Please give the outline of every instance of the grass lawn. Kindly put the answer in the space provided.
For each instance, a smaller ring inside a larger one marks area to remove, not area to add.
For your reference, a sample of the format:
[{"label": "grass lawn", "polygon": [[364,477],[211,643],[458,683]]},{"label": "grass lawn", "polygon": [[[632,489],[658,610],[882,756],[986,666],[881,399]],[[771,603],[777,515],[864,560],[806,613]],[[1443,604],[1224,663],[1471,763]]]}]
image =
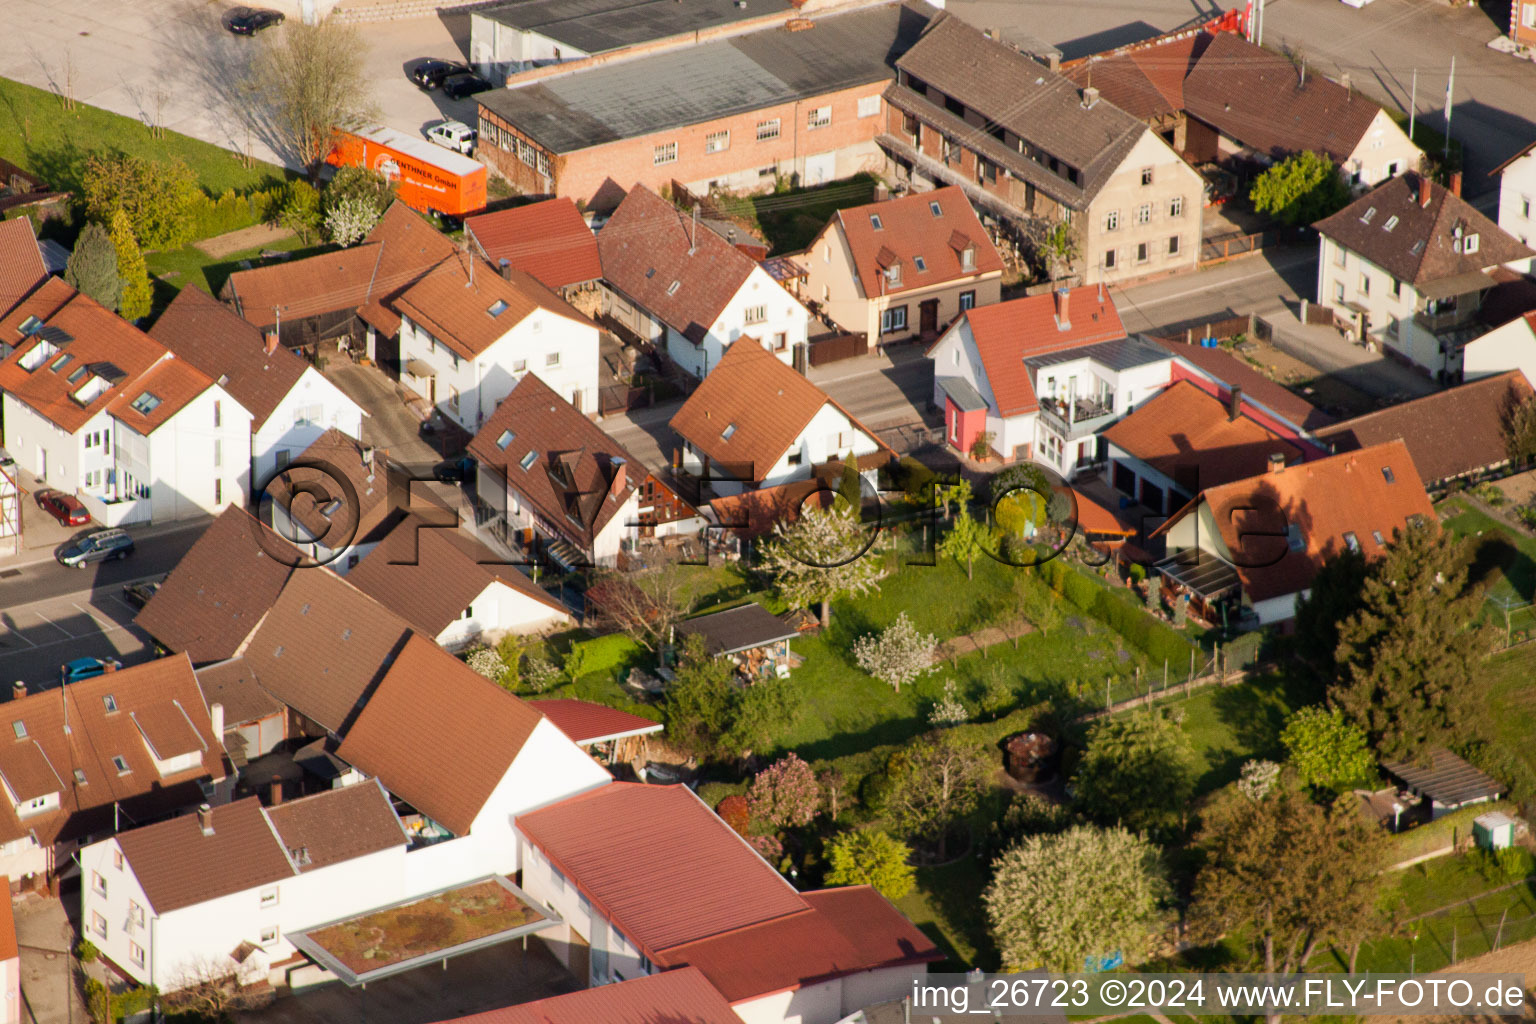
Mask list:
[{"label": "grass lawn", "polygon": [[837,210],[872,202],[876,179],[868,174],[859,174],[850,178],[821,185],[740,198],[721,197],[716,200],[727,210],[759,225],[774,254],[803,251]]},{"label": "grass lawn", "polygon": [[216,259],[190,244],[178,250],[146,253],[145,260],[150,273],[159,285],[156,291],[157,309],[174,297],[174,293],[191,284],[215,296],[231,274],[240,269],[240,262],[249,260],[254,265],[263,265],[259,254],[266,249],[293,252],[293,258],[303,258],[335,248],[328,245],[307,246],[295,235],[262,246]]},{"label": "grass lawn", "polygon": [[[1440,505],[1441,515],[1450,514],[1442,523],[1454,535],[1469,539],[1473,544],[1469,581],[1486,585],[1488,602],[1484,618],[1502,629],[1505,624],[1502,608],[1527,604],[1536,598],[1536,539],[1523,536],[1458,498],[1450,498]],[[1522,609],[1512,617],[1511,627],[1516,630],[1529,629],[1536,624],[1530,609]]]},{"label": "grass lawn", "polygon": [[1536,667],[1536,644],[1525,644],[1496,655],[1485,664],[1489,682],[1488,713],[1484,718],[1487,740],[1503,754],[1511,774],[1512,795],[1522,799],[1536,793],[1536,752],[1531,743],[1531,737],[1536,734]]},{"label": "grass lawn", "polygon": [[118,151],[160,161],[180,158],[194,171],[205,190],[216,196],[229,188],[239,192],[265,187],[284,180],[288,173],[279,166],[255,161],[247,168],[233,152],[174,132],[166,132],[162,138],[154,138],[142,122],[83,104],[66,111],[60,99],[52,93],[13,81],[0,79],[0,156],[42,177],[51,187],[79,192],[86,157],[96,152]]},{"label": "grass lawn", "polygon": [[988,933],[982,897],[989,880],[989,870],[971,854],[950,865],[917,869],[917,889],[896,903],[897,907],[947,954],[948,959],[929,968],[939,972],[961,972],[976,966],[996,971],[999,957]]},{"label": "grass lawn", "polygon": [[1256,758],[1283,760],[1284,750],[1279,737],[1286,718],[1298,708],[1317,699],[1317,695],[1307,695],[1305,684],[1289,676],[1267,675],[1227,687],[1210,686],[1193,692],[1188,698],[1177,697],[1158,704],[1162,707],[1184,712],[1183,726],[1206,769],[1197,782],[1197,794],[1209,793],[1236,780],[1243,763]]}]

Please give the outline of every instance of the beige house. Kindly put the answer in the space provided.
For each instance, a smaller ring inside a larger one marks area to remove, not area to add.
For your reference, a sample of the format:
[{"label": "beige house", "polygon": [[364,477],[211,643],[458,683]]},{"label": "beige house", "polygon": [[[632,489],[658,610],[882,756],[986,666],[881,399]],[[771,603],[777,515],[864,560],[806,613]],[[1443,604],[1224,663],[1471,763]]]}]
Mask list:
[{"label": "beige house", "polygon": [[916,336],[933,337],[968,309],[999,302],[1003,262],[960,187],[951,187],[838,211],[806,250],[795,258],[805,272],[804,293],[814,309],[845,331],[864,334],[876,343],[903,340]]}]

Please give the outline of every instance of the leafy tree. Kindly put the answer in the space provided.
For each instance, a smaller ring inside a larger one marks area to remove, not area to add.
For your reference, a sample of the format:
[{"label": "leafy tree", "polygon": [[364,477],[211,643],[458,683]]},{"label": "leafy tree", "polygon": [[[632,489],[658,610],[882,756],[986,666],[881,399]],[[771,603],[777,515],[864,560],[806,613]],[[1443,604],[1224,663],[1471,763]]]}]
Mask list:
[{"label": "leafy tree", "polygon": [[1062,624],[1064,617],[1058,597],[1032,573],[1018,573],[1015,578],[1013,587],[1016,603],[1024,616],[1043,636],[1048,636],[1050,631]]},{"label": "leafy tree", "polygon": [[1292,641],[1297,655],[1314,668],[1327,672],[1331,671],[1338,646],[1340,625],[1360,609],[1364,584],[1367,574],[1367,562],[1364,553],[1346,548],[1326,559],[1316,576],[1308,593],[1296,602],[1296,629]]},{"label": "leafy tree", "polygon": [[929,713],[929,724],[939,727],[961,724],[969,719],[970,713],[958,696],[955,680],[948,680],[945,684],[942,695],[933,705]]},{"label": "leafy tree", "polygon": [[1238,792],[1252,800],[1261,800],[1265,798],[1280,779],[1282,771],[1281,765],[1272,761],[1261,759],[1252,759],[1242,764],[1236,785]]},{"label": "leafy tree", "polygon": [[1196,778],[1194,750],[1182,726],[1160,711],[1140,711],[1099,720],[1094,726],[1072,782],[1085,811],[1100,823],[1122,825],[1137,831],[1166,833],[1179,823],[1193,793]]},{"label": "leafy tree", "polygon": [[891,625],[878,634],[866,634],[858,638],[853,645],[854,658],[859,667],[871,675],[891,685],[899,692],[901,686],[932,670],[937,641],[934,635],[920,633],[903,610]]},{"label": "leafy tree", "polygon": [[988,780],[992,766],[988,752],[979,744],[963,737],[953,729],[919,738],[892,756],[887,768],[891,789],[885,803],[885,813],[904,834],[934,845],[941,860],[946,856],[948,835],[953,826],[974,808]]},{"label": "leafy tree", "polygon": [[357,29],[333,19],[326,19],[315,25],[289,24],[262,48],[244,84],[249,103],[263,114],[283,146],[313,177],[332,147],[333,131],[357,129],[373,119],[374,111],[365,70],[366,45]]},{"label": "leafy tree", "polygon": [[820,603],[820,621],[824,627],[830,623],[830,602],[834,597],[876,590],[883,571],[881,559],[873,556],[869,538],[854,517],[835,508],[821,509],[807,507],[792,524],[781,520],[774,525],[773,538],[762,547],[762,566],[784,598],[794,604]]},{"label": "leafy tree", "polygon": [[116,248],[107,230],[100,223],[88,222],[81,231],[67,264],[64,277],[66,282],[110,310],[116,310],[120,307],[122,286],[118,273]]},{"label": "leafy tree", "polygon": [[747,793],[753,818],[777,829],[803,827],[812,821],[821,804],[821,789],[810,766],[792,752],[755,775]]},{"label": "leafy tree", "polygon": [[366,210],[371,211],[374,221],[383,215],[396,198],[397,185],[375,169],[357,166],[344,166],[337,169],[325,187],[322,196],[322,208],[328,215],[332,209],[352,201],[360,202]]},{"label": "leafy tree", "polygon": [[190,239],[193,207],[203,196],[195,175],[183,162],[158,163],[119,153],[87,157],[82,182],[82,190],[87,216],[110,226],[117,211],[127,214],[132,235],[140,246],[147,249],[177,248]]},{"label": "leafy tree", "polygon": [[362,241],[377,223],[379,218],[366,198],[356,197],[346,197],[333,204],[328,204],[324,214],[325,231],[330,241],[342,246],[350,246]]},{"label": "leafy tree", "polygon": [[824,770],[817,775],[817,782],[827,797],[829,815],[832,821],[836,823],[840,810],[840,801],[847,784],[845,776],[837,768],[833,767]]},{"label": "leafy tree", "polygon": [[1347,719],[1341,710],[1313,706],[1300,709],[1288,719],[1281,736],[1288,753],[1290,762],[1302,784],[1341,794],[1354,785],[1368,780],[1374,773],[1375,762],[1365,731]]},{"label": "leafy tree", "polygon": [[1078,823],[1069,808],[1052,802],[1034,793],[1016,793],[1011,796],[1001,818],[991,826],[985,844],[986,850],[1001,853],[1025,837],[1041,834],[1058,834]]},{"label": "leafy tree", "polygon": [[895,901],[909,894],[915,886],[915,872],[910,862],[911,848],[881,830],[861,829],[843,832],[832,840],[828,849],[830,865],[825,881],[830,886],[869,885],[890,900]]},{"label": "leafy tree", "polygon": [[965,565],[968,580],[973,578],[973,560],[997,544],[992,530],[971,516],[968,482],[962,481],[959,487],[950,489],[958,492],[956,498],[957,512],[950,520],[946,531],[938,546],[941,554]]},{"label": "leafy tree", "polygon": [[857,516],[862,507],[862,483],[857,455],[850,452],[844,461],[843,469],[838,488],[838,494],[842,501],[842,507]]},{"label": "leafy tree", "polygon": [[998,859],[985,897],[988,919],[1006,970],[1015,971],[1041,967],[1063,972],[1084,970],[1088,959],[1120,951],[1130,960],[1143,954],[1158,926],[1159,910],[1171,894],[1155,846],[1123,828],[1103,829],[1078,825],[1056,834],[1027,836]]},{"label": "leafy tree", "polygon": [[1343,208],[1349,202],[1349,189],[1337,167],[1328,156],[1308,150],[1292,156],[1271,167],[1258,177],[1250,193],[1250,199],[1257,211],[1272,213],[1287,225],[1312,224]]},{"label": "leafy tree", "polygon": [[144,257],[136,241],[126,212],[120,209],[113,213],[110,236],[117,257],[117,271],[121,283],[120,314],[132,322],[148,315],[152,307],[152,289]]},{"label": "leafy tree", "polygon": [[1037,245],[1037,250],[1043,259],[1048,276],[1053,280],[1070,275],[1073,265],[1080,256],[1080,249],[1077,237],[1067,223],[1059,222],[1048,231]]},{"label": "leafy tree", "polygon": [[735,685],[732,663],[708,655],[702,637],[694,634],[684,640],[672,685],[668,688],[664,708],[669,739],[681,747],[703,757],[739,756],[756,747],[770,744],[796,712],[796,693],[782,680],[766,680],[744,688]]},{"label": "leafy tree", "polygon": [[750,805],[746,797],[739,795],[731,795],[722,799],[715,808],[717,815],[743,838],[748,837],[751,821]]},{"label": "leafy tree", "polygon": [[1254,944],[1254,961],[1264,971],[1288,973],[1304,968],[1321,944],[1336,942],[1355,946],[1376,921],[1386,840],[1383,830],[1368,825],[1347,802],[1325,810],[1292,788],[1279,788],[1263,799],[1231,798],[1208,810],[1199,842],[1206,861],[1196,878],[1189,922],[1194,936],[1209,941],[1238,930]]},{"label": "leafy tree", "polygon": [[318,233],[321,224],[320,205],[320,193],[306,181],[294,180],[286,184],[277,211],[277,221],[283,227],[294,232],[306,244]]},{"label": "leafy tree", "polygon": [[1517,400],[1511,393],[1501,410],[1501,421],[1506,453],[1510,460],[1521,466],[1536,457],[1536,395]]},{"label": "leafy tree", "polygon": [[1443,534],[1436,523],[1421,523],[1396,532],[1383,557],[1372,563],[1362,590],[1362,608],[1341,625],[1337,658],[1342,679],[1330,692],[1330,700],[1367,733],[1379,751],[1389,756],[1410,756],[1427,744],[1452,742],[1466,734],[1482,694],[1481,663],[1490,643],[1485,629],[1472,625],[1481,601],[1481,592],[1467,584],[1466,542]]}]

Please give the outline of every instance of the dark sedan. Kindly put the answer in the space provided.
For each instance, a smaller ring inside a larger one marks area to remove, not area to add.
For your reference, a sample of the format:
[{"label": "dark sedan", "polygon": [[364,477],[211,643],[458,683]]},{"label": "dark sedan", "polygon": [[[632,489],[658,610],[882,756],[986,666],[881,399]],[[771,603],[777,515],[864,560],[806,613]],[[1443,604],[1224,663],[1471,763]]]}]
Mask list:
[{"label": "dark sedan", "polygon": [[52,489],[38,491],[36,497],[38,506],[66,526],[86,525],[92,520],[84,507],[74,496]]},{"label": "dark sedan", "polygon": [[161,585],[160,581],[146,581],[127,585],[122,588],[123,598],[126,602],[136,608],[141,609],[154,597]]},{"label": "dark sedan", "polygon": [[414,83],[424,89],[430,90],[435,89],[442,85],[443,81],[451,76],[468,73],[470,69],[463,64],[436,59],[427,59],[416,65],[410,72],[409,76]]},{"label": "dark sedan", "polygon": [[226,12],[222,19],[224,27],[229,31],[238,35],[253,35],[268,28],[281,24],[285,19],[284,14],[275,10],[244,7],[237,7]]},{"label": "dark sedan", "polygon": [[455,100],[490,90],[494,87],[491,82],[472,72],[462,72],[445,78],[442,82],[441,88],[444,95]]}]

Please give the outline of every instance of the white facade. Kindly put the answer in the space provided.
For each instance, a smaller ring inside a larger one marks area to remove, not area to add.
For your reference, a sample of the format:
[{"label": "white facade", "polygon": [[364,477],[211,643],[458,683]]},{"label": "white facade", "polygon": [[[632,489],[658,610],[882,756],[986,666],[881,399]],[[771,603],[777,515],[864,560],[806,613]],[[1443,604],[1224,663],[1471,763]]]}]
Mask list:
[{"label": "white facade", "polygon": [[726,347],[745,335],[755,339],[787,365],[792,365],[796,347],[807,343],[809,314],[806,308],[759,266],[755,266],[748,277],[722,310],[706,336],[697,345],[669,326],[665,331],[666,350],[672,361],[696,377],[702,378],[719,363]]},{"label": "white facade", "polygon": [[[1536,248],[1536,147],[1504,166],[1501,174],[1497,222],[1502,229],[1525,245]],[[1527,273],[1531,271],[1533,261],[1528,259],[1510,264],[1511,268]]]},{"label": "white facade", "polygon": [[438,644],[448,650],[457,651],[474,642],[494,639],[503,634],[525,634],[571,623],[571,616],[500,581],[493,581],[474,599],[461,615],[441,631],[436,638]]},{"label": "white facade", "polygon": [[874,969],[733,1003],[732,1008],[745,1024],[835,1024],[862,1009],[910,996],[915,982],[927,976],[927,964],[917,964]]},{"label": "white facade", "polygon": [[364,411],[343,392],[311,366],[307,367],[299,380],[251,437],[251,468],[252,486],[258,487],[283,464],[298,457],[328,429],[332,427],[353,438],[361,440]]},{"label": "white facade", "polygon": [[[768,487],[809,479],[815,466],[851,453],[861,458],[879,451],[879,443],[836,405],[828,400],[802,430],[795,440],[770,467],[752,467],[758,479],[754,481],[721,480],[721,474],[731,471],[728,466],[710,465],[710,485],[717,494],[724,496],[739,494],[751,484]],[[691,443],[685,443],[683,451],[683,469],[696,475],[704,475],[704,460]],[[862,472],[873,484],[875,470],[871,465]]]},{"label": "white facade", "polygon": [[1467,344],[1462,351],[1464,379],[1468,382],[1516,369],[1522,370],[1528,380],[1536,380],[1536,328],[1526,316],[1517,318],[1487,333]]},{"label": "white facade", "polygon": [[1431,374],[1460,369],[1455,359],[1448,361],[1435,334],[1414,321],[1415,313],[1425,307],[1425,302],[1413,286],[1402,282],[1388,272],[1326,236],[1320,236],[1317,302],[1346,317],[1358,310],[1364,310],[1366,332],[1377,343],[1393,350]]},{"label": "white facade", "polygon": [[[461,357],[408,316],[403,317],[400,332],[401,381],[454,422],[473,434],[524,374],[530,371],[584,414],[596,413],[599,375],[599,334],[597,326],[538,307],[473,359]],[[415,359],[432,367],[432,375],[410,373],[407,367]]]},{"label": "white facade", "polygon": [[[499,469],[480,466],[478,470],[478,493],[495,508],[510,531],[533,530],[542,537],[565,538],[564,534],[554,528],[528,505],[523,495]],[[625,541],[636,536],[639,519],[639,488],[636,488],[597,534],[590,551],[584,553],[595,565],[610,566],[614,564]],[[501,504],[496,506],[497,495],[501,495]]]},{"label": "white facade", "polygon": [[557,870],[536,846],[521,838],[522,887],[531,897],[553,908],[565,923],[558,928],[540,933],[540,937],[568,971],[576,966],[581,954],[576,951],[587,946],[587,977],[578,979],[590,987],[635,978],[652,972],[648,962],[637,948],[593,906],[574,884]]},{"label": "white facade", "polygon": [[1343,163],[1342,170],[1347,180],[1356,187],[1372,188],[1397,175],[1418,170],[1424,154],[1409,138],[1406,132],[1383,110],[1379,110],[1353,151]]}]

